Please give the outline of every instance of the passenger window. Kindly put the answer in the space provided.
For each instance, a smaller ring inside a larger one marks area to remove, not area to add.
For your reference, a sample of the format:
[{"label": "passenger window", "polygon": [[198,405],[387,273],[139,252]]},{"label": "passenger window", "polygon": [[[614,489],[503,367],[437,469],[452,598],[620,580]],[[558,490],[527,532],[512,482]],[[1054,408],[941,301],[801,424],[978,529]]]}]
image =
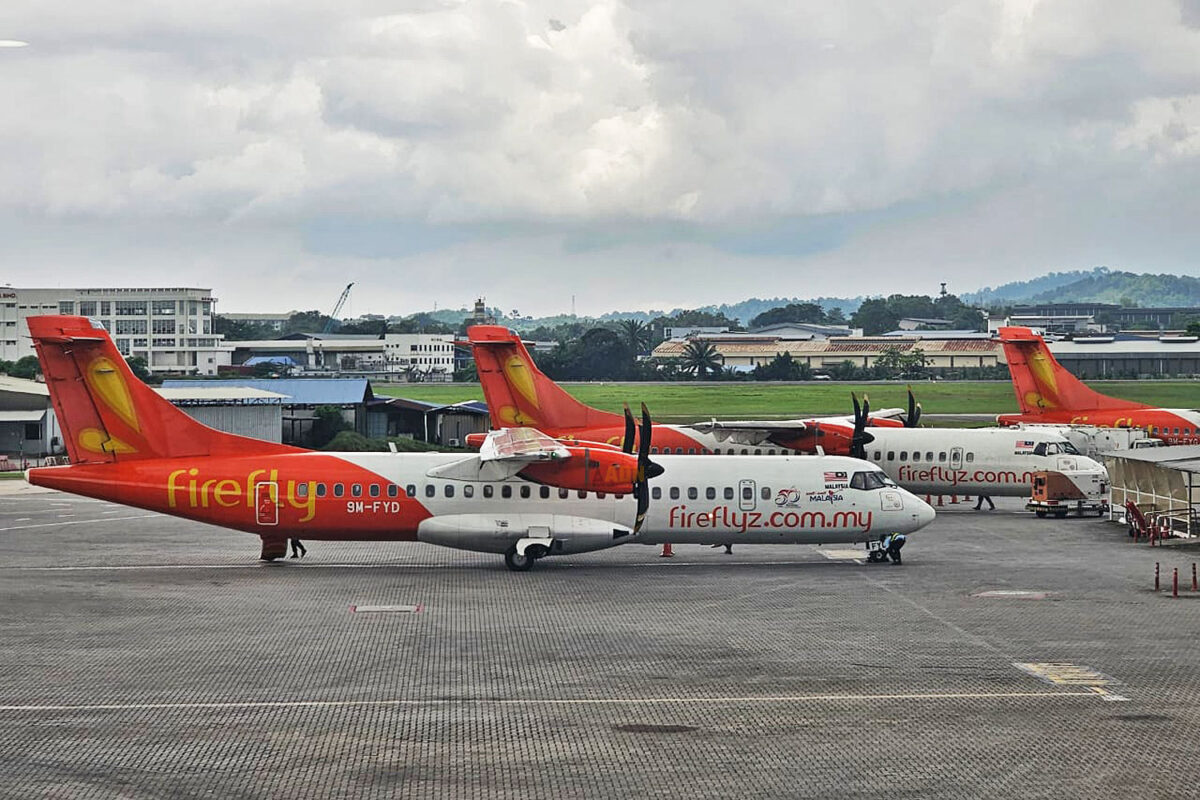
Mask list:
[{"label": "passenger window", "polygon": [[307,497],[308,493],[308,482],[300,482],[296,487],[296,493],[298,497]]},{"label": "passenger window", "polygon": [[395,484],[389,484],[387,487],[387,496],[390,498],[396,498],[399,493],[399,487]]},{"label": "passenger window", "polygon": [[502,498],[512,498],[512,485],[503,485],[501,488],[501,494]]},{"label": "passenger window", "polygon": [[772,495],[769,487],[763,486],[760,491],[760,495],[761,499],[766,500],[770,500]]},{"label": "passenger window", "polygon": [[333,485],[333,495],[336,497],[342,497],[344,494],[344,487],[342,483],[337,483]]},{"label": "passenger window", "polygon": [[580,499],[587,499],[587,490],[577,490],[577,497]]},{"label": "passenger window", "polygon": [[882,457],[882,451],[876,451],[873,453],[873,457],[876,462],[881,461]]},{"label": "passenger window", "polygon": [[550,495],[550,491],[549,487],[545,486],[541,486],[539,489],[539,495],[541,499],[549,499]]},{"label": "passenger window", "polygon": [[492,498],[494,494],[494,489],[493,485],[489,484],[485,484],[483,488],[483,498]]},{"label": "passenger window", "polygon": [[694,448],[689,448],[688,450],[688,454],[691,455],[695,455],[696,453],[696,449]]},{"label": "passenger window", "polygon": [[753,500],[753,489],[748,486],[742,488],[742,498],[745,500]]},{"label": "passenger window", "polygon": [[520,498],[528,499],[531,495],[531,488],[527,485],[522,485],[520,488]]},{"label": "passenger window", "polygon": [[887,456],[887,461],[891,461],[895,460],[895,452],[893,451],[888,451]]},{"label": "passenger window", "polygon": [[558,491],[558,495],[559,499],[568,499],[569,495],[569,490],[565,488],[560,488]]},{"label": "passenger window", "polygon": [[326,485],[323,483],[316,483],[316,493],[317,497],[326,497]]},{"label": "passenger window", "polygon": [[431,484],[425,486],[425,496],[430,499],[436,495],[436,487]]},{"label": "passenger window", "polygon": [[741,455],[748,455],[749,453],[748,449],[744,448],[741,451]]},{"label": "passenger window", "polygon": [[602,492],[597,492],[596,495],[597,499],[603,499],[606,497],[606,493]]},{"label": "passenger window", "polygon": [[651,448],[651,452],[652,454],[656,454],[659,452],[659,448],[656,446],[652,446]]},{"label": "passenger window", "polygon": [[661,499],[662,495],[661,487],[653,487],[651,493],[652,499],[657,500]]},{"label": "passenger window", "polygon": [[698,498],[698,491],[696,487],[687,487],[687,499],[694,500]]},{"label": "passenger window", "polygon": [[757,447],[754,451],[754,455],[762,455],[762,449]]},{"label": "passenger window", "polygon": [[678,447],[675,449],[675,453],[681,455],[684,453],[684,449],[682,447]]},{"label": "passenger window", "polygon": [[354,497],[358,497],[362,496],[362,488],[361,484],[356,483],[351,486],[351,495]]},{"label": "passenger window", "polygon": [[463,496],[466,498],[472,498],[474,494],[474,489],[473,485],[468,484],[463,487]]},{"label": "passenger window", "polygon": [[966,455],[966,461],[969,462],[973,462],[974,460],[974,453],[969,451]]},{"label": "passenger window", "polygon": [[773,449],[768,449],[767,454],[772,456],[776,454],[775,450]]},{"label": "passenger window", "polygon": [[915,462],[921,462],[921,453],[918,451],[914,451],[912,460]]},{"label": "passenger window", "polygon": [[899,456],[899,460],[902,461],[907,461],[907,451],[900,451]]},{"label": "passenger window", "polygon": [[416,486],[412,484],[408,484],[406,487],[406,495],[409,497],[416,497]]},{"label": "passenger window", "polygon": [[672,500],[678,500],[680,497],[680,492],[678,487],[670,487],[669,492],[669,498]]},{"label": "passenger window", "polygon": [[926,452],[925,456],[925,460],[929,462],[933,462],[933,453],[931,452]]},{"label": "passenger window", "polygon": [[716,489],[713,487],[707,487],[705,491],[705,496],[707,500],[712,500],[716,499]]},{"label": "passenger window", "polygon": [[380,486],[377,484],[371,484],[368,489],[370,497],[379,497],[381,493]]},{"label": "passenger window", "polygon": [[444,496],[448,498],[453,498],[455,494],[455,489],[452,484],[448,484],[444,486]]},{"label": "passenger window", "polygon": [[1174,429],[1174,433],[1175,435],[1179,435],[1180,433],[1180,428],[1176,427]]},{"label": "passenger window", "polygon": [[723,495],[725,500],[734,500],[734,489],[731,487],[725,487],[723,491]]},{"label": "passenger window", "polygon": [[946,452],[942,451],[938,453],[938,461],[941,462],[945,462],[946,460]]}]

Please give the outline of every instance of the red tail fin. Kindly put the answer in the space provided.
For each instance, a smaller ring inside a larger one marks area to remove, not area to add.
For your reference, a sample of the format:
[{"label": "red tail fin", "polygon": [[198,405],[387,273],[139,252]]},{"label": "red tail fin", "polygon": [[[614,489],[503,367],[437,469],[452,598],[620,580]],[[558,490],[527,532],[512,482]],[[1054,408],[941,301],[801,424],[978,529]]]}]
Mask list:
[{"label": "red tail fin", "polygon": [[191,418],[136,378],[106,332],[82,316],[40,316],[28,318],[28,324],[72,463],[106,463],[143,459],[207,455],[300,452],[295,448],[213,430]]},{"label": "red tail fin", "polygon": [[468,328],[468,337],[471,344],[479,378],[488,404],[493,427],[533,426],[554,437],[574,429],[624,426],[623,416],[598,410],[582,404],[566,392],[539,370],[517,334],[501,326],[476,325]]},{"label": "red tail fin", "polygon": [[1089,411],[1130,408],[1149,408],[1145,405],[1102,395],[1089,388],[1059,364],[1047,347],[1042,337],[1023,327],[1002,327],[999,331],[1020,408],[1023,414],[1036,416],[1055,411]]}]

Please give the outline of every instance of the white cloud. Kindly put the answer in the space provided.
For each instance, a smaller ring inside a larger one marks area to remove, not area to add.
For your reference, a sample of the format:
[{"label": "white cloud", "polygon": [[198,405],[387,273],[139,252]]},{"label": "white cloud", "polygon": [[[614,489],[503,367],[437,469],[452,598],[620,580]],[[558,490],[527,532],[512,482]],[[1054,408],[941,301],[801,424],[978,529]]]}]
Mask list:
[{"label": "white cloud", "polygon": [[[586,269],[646,280],[649,267],[666,306],[751,294],[858,293],[870,275],[882,289],[898,288],[897,261],[905,252],[928,263],[920,271],[970,270],[966,284],[995,283],[994,269],[1088,267],[1114,252],[1149,270],[1177,262],[1175,246],[1141,234],[1137,225],[1098,225],[1104,219],[1143,220],[1149,207],[1200,212],[1189,186],[1200,150],[1196,10],[1164,0],[1133,4],[1112,0],[847,3],[714,3],[518,2],[351,2],[228,0],[201,3],[99,0],[88,4],[11,0],[0,6],[0,31],[37,46],[0,51],[0,89],[11,111],[0,117],[0,213],[19,245],[28,220],[39,230],[94,238],[105,224],[155,242],[155,257],[214,268],[215,239],[243,273],[256,262],[279,283],[291,264],[374,271],[470,268],[479,281],[489,252],[497,274],[516,275],[547,305]],[[433,245],[312,250],[311,227],[334,228],[341,219],[426,232]],[[81,244],[72,257],[92,273],[131,274],[124,244]],[[587,291],[596,302],[629,306],[627,291],[601,280]],[[764,229],[793,233],[764,241],[755,255],[726,243]],[[833,219],[840,233],[807,247],[803,232]],[[12,260],[5,271],[24,284],[38,276]],[[567,244],[579,235],[604,243],[582,254]],[[262,241],[282,247],[288,258],[269,258]]]}]

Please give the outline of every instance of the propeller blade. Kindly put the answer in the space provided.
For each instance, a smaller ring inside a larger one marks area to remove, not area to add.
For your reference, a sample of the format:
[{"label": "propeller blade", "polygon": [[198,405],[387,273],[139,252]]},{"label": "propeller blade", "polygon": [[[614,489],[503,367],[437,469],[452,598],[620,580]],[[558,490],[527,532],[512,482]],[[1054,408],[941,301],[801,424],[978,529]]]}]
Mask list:
[{"label": "propeller blade", "polygon": [[622,443],[622,451],[631,455],[634,451],[636,429],[634,419],[629,407],[628,403],[624,403],[624,416],[625,424],[624,437]]},{"label": "propeller blade", "polygon": [[642,526],[649,508],[650,498],[649,480],[662,474],[663,470],[662,466],[651,461],[649,457],[651,448],[653,427],[647,407],[643,402],[641,406],[641,425],[639,436],[637,458],[637,469],[634,487],[634,492],[637,503],[637,514],[634,527],[634,533],[638,532]]},{"label": "propeller blade", "polygon": [[852,392],[852,398],[854,405],[854,427],[850,442],[849,455],[855,458],[865,458],[865,445],[873,441],[874,437],[866,432],[867,423],[869,419],[870,407],[869,399],[865,394],[861,406],[856,396]]},{"label": "propeller blade", "polygon": [[908,413],[904,420],[904,426],[911,428],[917,427],[921,414],[921,405],[917,402],[910,386],[908,388]]}]

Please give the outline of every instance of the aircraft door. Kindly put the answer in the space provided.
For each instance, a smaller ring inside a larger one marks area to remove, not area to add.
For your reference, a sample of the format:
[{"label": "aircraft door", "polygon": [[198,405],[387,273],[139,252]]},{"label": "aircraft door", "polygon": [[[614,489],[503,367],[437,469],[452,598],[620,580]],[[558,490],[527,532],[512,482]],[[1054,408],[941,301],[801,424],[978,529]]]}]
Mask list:
[{"label": "aircraft door", "polygon": [[756,484],[754,480],[746,479],[741,479],[738,485],[739,509],[745,511],[753,511],[756,506]]},{"label": "aircraft door", "polygon": [[277,484],[273,482],[260,482],[255,484],[255,494],[256,524],[264,526],[274,526],[278,524]]},{"label": "aircraft door", "polygon": [[1070,472],[1075,471],[1078,467],[1078,462],[1075,457],[1067,456],[1060,456],[1057,460],[1057,469],[1061,472]]},{"label": "aircraft door", "polygon": [[884,511],[902,511],[904,507],[902,495],[898,492],[884,489],[879,492],[881,503],[881,509]]},{"label": "aircraft door", "polygon": [[960,447],[950,448],[950,458],[949,465],[951,469],[960,469],[962,465],[963,453],[963,449]]}]

